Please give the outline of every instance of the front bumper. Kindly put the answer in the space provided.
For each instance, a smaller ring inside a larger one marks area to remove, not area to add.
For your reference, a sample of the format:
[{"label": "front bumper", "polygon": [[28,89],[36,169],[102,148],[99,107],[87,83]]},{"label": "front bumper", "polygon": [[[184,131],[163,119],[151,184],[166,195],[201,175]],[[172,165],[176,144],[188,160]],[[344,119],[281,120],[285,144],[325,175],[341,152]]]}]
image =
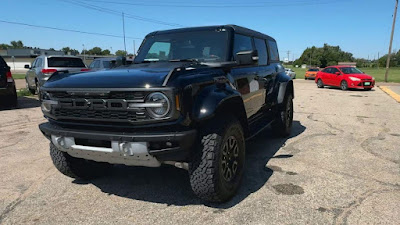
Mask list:
[{"label": "front bumper", "polygon": [[[197,136],[196,130],[191,130],[176,132],[164,132],[166,133],[156,132],[131,133],[123,132],[110,132],[87,130],[81,130],[65,128],[47,122],[39,125],[39,128],[45,136],[49,139],[58,147],[57,144],[73,140],[73,142],[66,146],[63,150],[76,157],[80,157],[79,154],[85,154],[87,159],[98,161],[103,161],[113,163],[131,165],[142,165],[131,161],[134,157],[138,157],[136,150],[128,148],[136,148],[135,146],[145,145],[147,152],[143,154],[154,158],[161,163],[166,161],[185,162],[189,161],[191,152]],[[100,154],[105,156],[102,159],[90,158]],[[123,146],[131,146],[124,150]]]},{"label": "front bumper", "polygon": [[360,89],[369,89],[373,88],[375,84],[375,80],[369,80],[367,81],[350,81],[349,86],[349,88]]},{"label": "front bumper", "polygon": [[7,83],[5,87],[0,87],[0,96],[7,96],[14,95],[15,93],[15,84],[13,83]]}]

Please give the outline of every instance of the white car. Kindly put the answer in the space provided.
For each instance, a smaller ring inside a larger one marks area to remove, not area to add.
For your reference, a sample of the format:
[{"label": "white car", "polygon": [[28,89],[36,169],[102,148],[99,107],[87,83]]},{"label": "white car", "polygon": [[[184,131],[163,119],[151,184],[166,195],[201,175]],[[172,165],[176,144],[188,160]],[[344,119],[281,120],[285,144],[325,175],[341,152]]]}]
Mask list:
[{"label": "white car", "polygon": [[286,74],[292,78],[292,79],[296,79],[296,74],[292,69],[286,68],[285,69]]}]

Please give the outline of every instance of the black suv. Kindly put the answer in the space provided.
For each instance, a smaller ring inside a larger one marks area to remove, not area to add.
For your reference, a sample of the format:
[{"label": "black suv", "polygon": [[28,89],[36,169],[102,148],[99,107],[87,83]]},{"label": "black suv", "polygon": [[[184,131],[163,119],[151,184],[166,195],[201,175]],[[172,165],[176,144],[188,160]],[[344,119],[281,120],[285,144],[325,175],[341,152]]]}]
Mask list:
[{"label": "black suv", "polygon": [[53,74],[41,89],[42,110],[48,121],[39,126],[44,135],[50,140],[50,153],[54,164],[61,173],[74,178],[91,178],[105,173],[112,164],[123,164],[131,166],[159,167],[164,163],[188,170],[193,191],[199,197],[206,200],[219,202],[228,200],[235,194],[241,181],[244,169],[245,155],[245,140],[248,140],[270,124],[278,135],[288,136],[291,130],[293,114],[293,83],[280,63],[276,41],[272,38],[256,31],[233,25],[226,25],[158,31],[148,34],[142,44],[133,64],[110,70],[77,74]]},{"label": "black suv", "polygon": [[13,78],[11,73],[10,68],[1,56],[0,57],[0,105],[5,105],[13,107],[17,107],[17,95],[16,91],[15,82]]}]

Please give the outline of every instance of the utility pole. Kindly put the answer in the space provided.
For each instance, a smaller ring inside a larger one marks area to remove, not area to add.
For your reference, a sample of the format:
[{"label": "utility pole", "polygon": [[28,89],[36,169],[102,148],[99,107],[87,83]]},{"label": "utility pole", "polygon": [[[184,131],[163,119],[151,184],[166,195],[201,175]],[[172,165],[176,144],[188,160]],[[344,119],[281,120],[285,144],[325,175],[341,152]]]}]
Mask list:
[{"label": "utility pole", "polygon": [[390,42],[388,55],[386,65],[385,82],[388,82],[388,77],[390,62],[391,53],[392,49],[392,45],[394,33],[396,20],[398,4],[398,0],[396,0],[395,11],[394,10],[393,20],[391,36]]},{"label": "utility pole", "polygon": [[135,44],[135,40],[133,40],[133,54],[136,55],[136,49]]},{"label": "utility pole", "polygon": [[83,52],[84,56],[83,54],[84,58],[84,62],[86,65],[86,57],[85,54],[86,56],[85,52],[86,54],[85,50],[85,46],[86,45],[82,44],[83,48]]},{"label": "utility pole", "polygon": [[379,61],[380,57],[379,54],[381,53],[378,52],[377,65],[378,70],[379,68]]},{"label": "utility pole", "polygon": [[122,17],[123,27],[123,31],[124,43],[125,57],[127,53],[126,48],[126,44],[125,29],[124,14],[124,12],[122,12]]},{"label": "utility pole", "polygon": [[287,51],[287,54],[288,64],[290,60],[290,51]]}]

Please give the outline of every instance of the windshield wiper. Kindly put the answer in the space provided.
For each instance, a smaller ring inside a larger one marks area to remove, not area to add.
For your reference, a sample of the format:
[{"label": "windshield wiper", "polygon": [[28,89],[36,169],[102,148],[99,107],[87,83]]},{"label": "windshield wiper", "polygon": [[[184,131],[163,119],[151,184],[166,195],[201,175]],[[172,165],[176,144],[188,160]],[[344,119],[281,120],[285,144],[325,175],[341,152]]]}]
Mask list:
[{"label": "windshield wiper", "polygon": [[168,61],[171,62],[191,62],[200,63],[200,61],[198,59],[194,58],[190,58],[188,59],[173,59]]}]

